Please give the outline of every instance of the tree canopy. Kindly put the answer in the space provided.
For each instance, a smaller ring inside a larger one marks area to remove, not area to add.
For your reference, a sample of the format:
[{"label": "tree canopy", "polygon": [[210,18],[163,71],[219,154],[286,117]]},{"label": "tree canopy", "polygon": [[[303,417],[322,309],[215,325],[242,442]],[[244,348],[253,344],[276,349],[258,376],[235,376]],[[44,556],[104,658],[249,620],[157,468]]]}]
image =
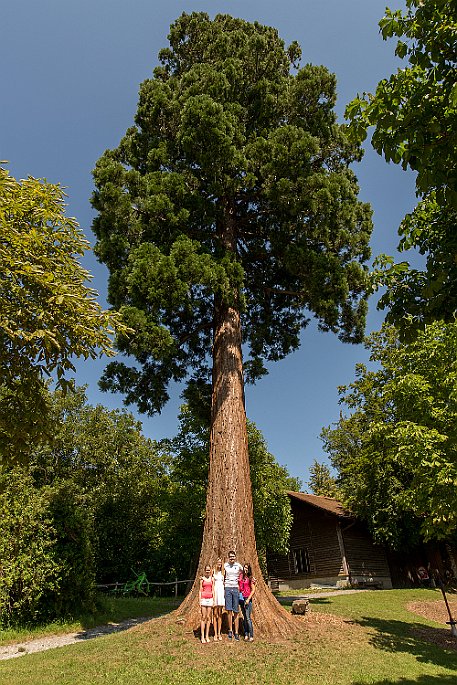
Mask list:
[{"label": "tree canopy", "polygon": [[79,497],[82,509],[90,514],[92,525],[93,562],[98,582],[126,581],[134,568],[146,570],[155,578],[163,568],[162,529],[166,515],[164,511],[166,498],[169,488],[169,461],[159,454],[154,442],[143,436],[140,423],[128,411],[110,410],[101,405],[93,406],[87,403],[84,388],[76,388],[74,392],[64,395],[60,392],[53,393],[50,399],[51,417],[54,428],[52,439],[45,445],[35,447],[30,456],[30,469],[38,489],[58,482],[66,483]]},{"label": "tree canopy", "polygon": [[392,258],[382,255],[378,259],[377,285],[387,285],[387,290],[380,300],[380,307],[389,309],[387,319],[407,334],[435,319],[453,320],[457,309],[456,263],[457,243],[455,228],[457,213],[457,11],[455,3],[447,0],[406,0],[406,12],[387,10],[380,24],[383,39],[398,37],[395,54],[409,63],[387,79],[380,80],[374,95],[368,94],[356,98],[347,108],[353,136],[358,142],[365,137],[369,127],[374,126],[371,142],[376,151],[386,159],[416,172],[416,190],[420,200],[414,211],[406,216],[399,229],[401,252],[415,247],[427,258],[424,270],[410,268],[407,262],[395,264]]},{"label": "tree canopy", "polygon": [[119,349],[138,359],[135,368],[118,362],[109,364],[102,387],[124,392],[128,403],[136,402],[142,411],[158,411],[167,399],[166,386],[170,379],[181,380],[189,374],[207,379],[214,320],[214,297],[236,305],[241,312],[246,358],[244,366],[245,377],[253,381],[265,372],[264,361],[280,359],[298,346],[300,333],[314,313],[321,329],[334,331],[345,341],[360,341],[363,329],[367,280],[364,262],[369,257],[370,209],[357,200],[358,187],[350,163],[360,158],[360,149],[348,141],[344,127],[335,123],[335,78],[326,68],[308,64],[298,70],[301,51],[295,42],[287,49],[275,29],[218,14],[213,21],[204,13],[183,14],[170,28],[170,47],[161,51],[153,76],[142,83],[135,122],[115,150],[107,150],[96,165],[93,204],[98,213],[93,227],[98,239],[96,253],[110,268],[109,299],[135,331],[135,336],[118,338]]},{"label": "tree canopy", "polygon": [[53,371],[58,387],[66,388],[68,381],[65,373],[75,370],[71,359],[78,356],[94,358],[102,354],[112,354],[112,336],[120,324],[118,315],[101,309],[96,300],[96,292],[86,285],[91,276],[81,265],[79,260],[89,246],[75,220],[65,216],[64,193],[61,187],[34,178],[18,181],[11,177],[5,169],[0,169],[0,363],[1,375],[0,398],[0,448],[3,455],[11,458],[18,453],[29,437],[37,438],[45,427],[44,420],[47,408],[43,382]]},{"label": "tree canopy", "polygon": [[381,367],[371,371],[361,364],[357,366],[356,381],[341,389],[342,401],[352,413],[348,416],[342,416],[336,426],[323,431],[325,447],[339,475],[338,482],[344,501],[354,513],[367,522],[377,539],[397,547],[408,546],[422,539],[450,539],[457,534],[457,451],[457,324],[434,323],[426,327],[411,344],[402,344],[395,329],[387,326],[369,338],[370,360]]},{"label": "tree canopy", "polygon": [[315,459],[309,469],[310,477],[307,484],[311,490],[312,493],[316,495],[334,498],[338,498],[340,494],[336,482],[336,478],[332,475],[329,467],[325,464],[319,462]]}]

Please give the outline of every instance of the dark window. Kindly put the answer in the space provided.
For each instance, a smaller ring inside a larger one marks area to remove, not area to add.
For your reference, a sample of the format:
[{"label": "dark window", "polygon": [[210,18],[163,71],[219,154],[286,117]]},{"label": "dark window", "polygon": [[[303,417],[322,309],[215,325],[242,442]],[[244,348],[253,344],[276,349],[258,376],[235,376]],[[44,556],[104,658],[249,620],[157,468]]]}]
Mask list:
[{"label": "dark window", "polygon": [[292,550],[292,557],[294,570],[295,574],[310,573],[310,566],[308,552],[305,548],[297,548]]}]

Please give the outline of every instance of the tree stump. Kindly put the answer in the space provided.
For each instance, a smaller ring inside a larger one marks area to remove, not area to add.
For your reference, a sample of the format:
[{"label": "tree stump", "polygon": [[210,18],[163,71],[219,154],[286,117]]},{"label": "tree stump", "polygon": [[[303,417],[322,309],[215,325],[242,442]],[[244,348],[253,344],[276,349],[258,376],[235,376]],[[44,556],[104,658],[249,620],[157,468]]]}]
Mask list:
[{"label": "tree stump", "polygon": [[309,598],[301,598],[301,599],[293,601],[292,606],[292,614],[299,615],[305,615],[309,610]]}]

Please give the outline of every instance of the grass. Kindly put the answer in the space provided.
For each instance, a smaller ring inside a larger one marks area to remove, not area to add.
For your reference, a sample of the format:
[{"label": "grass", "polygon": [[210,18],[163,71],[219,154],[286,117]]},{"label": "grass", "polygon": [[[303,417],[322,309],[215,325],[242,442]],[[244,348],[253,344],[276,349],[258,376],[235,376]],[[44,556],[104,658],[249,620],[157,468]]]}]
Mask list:
[{"label": "grass", "polygon": [[179,601],[171,598],[127,597],[116,597],[108,595],[98,595],[95,612],[43,625],[37,625],[32,627],[0,629],[0,645],[4,645],[16,643],[56,634],[63,634],[83,631],[94,627],[111,623],[117,623],[130,618],[159,616],[170,611],[179,605]]},{"label": "grass", "polygon": [[422,685],[457,685],[457,652],[432,644],[424,638],[447,629],[409,612],[406,608],[408,602],[435,599],[440,602],[440,593],[432,590],[402,590],[369,592],[313,599],[309,620],[303,622],[303,629],[295,639],[288,641],[256,641],[252,643],[224,643],[201,645],[192,635],[165,618],[143,624],[125,633],[113,635],[71,646],[0,662],[0,683],[7,685],[126,685],[236,685],[312,685]]}]

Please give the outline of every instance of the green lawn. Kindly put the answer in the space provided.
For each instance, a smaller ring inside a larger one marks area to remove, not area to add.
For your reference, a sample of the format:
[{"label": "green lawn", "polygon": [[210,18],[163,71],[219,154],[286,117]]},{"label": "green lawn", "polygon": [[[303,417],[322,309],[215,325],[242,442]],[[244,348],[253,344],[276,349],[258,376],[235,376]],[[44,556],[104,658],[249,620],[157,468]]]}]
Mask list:
[{"label": "green lawn", "polygon": [[423,638],[449,632],[447,628],[431,622],[407,611],[405,605],[411,601],[435,599],[441,601],[439,592],[430,590],[377,591],[314,599],[309,620],[303,623],[303,630],[295,639],[285,642],[223,643],[203,645],[175,624],[163,619],[143,624],[130,631],[71,646],[0,662],[0,683],[10,685],[232,685],[367,685],[457,685],[457,652],[434,645]]},{"label": "green lawn", "polygon": [[168,612],[179,605],[179,601],[170,598],[124,597],[116,597],[108,595],[99,595],[96,604],[96,609],[94,613],[44,625],[39,625],[32,628],[15,628],[0,630],[0,645],[10,644],[38,638],[49,635],[83,631],[94,627],[111,623],[118,623],[126,619],[141,617],[155,617]]}]

